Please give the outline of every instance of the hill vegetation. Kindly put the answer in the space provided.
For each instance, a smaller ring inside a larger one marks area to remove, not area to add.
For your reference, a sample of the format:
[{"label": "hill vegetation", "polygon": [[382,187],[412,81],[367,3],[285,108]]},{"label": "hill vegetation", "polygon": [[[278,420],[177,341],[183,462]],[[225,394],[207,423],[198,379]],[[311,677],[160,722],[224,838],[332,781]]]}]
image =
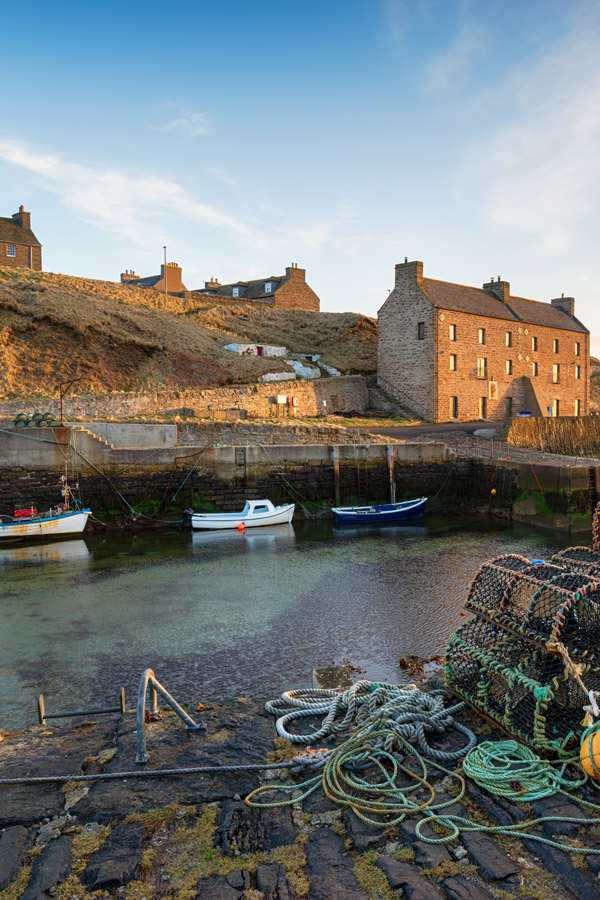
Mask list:
[{"label": "hill vegetation", "polygon": [[0,399],[55,395],[59,382],[80,377],[77,394],[117,391],[153,390],[255,383],[263,373],[293,371],[281,359],[236,355],[222,346],[235,340],[285,345],[291,352],[322,354],[322,361],[345,372],[374,372],[376,367],[376,321],[356,314],[314,313],[296,310],[278,311],[268,306],[240,302],[219,307],[213,298],[187,298],[167,297],[155,291],[129,287],[115,283],[0,266]]}]

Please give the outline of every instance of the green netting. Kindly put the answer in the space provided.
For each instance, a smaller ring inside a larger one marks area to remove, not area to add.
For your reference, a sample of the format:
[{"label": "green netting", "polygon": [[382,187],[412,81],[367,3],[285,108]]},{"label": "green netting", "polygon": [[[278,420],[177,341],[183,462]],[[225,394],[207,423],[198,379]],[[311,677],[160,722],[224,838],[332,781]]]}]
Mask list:
[{"label": "green netting", "polygon": [[[474,618],[462,626],[451,638],[445,661],[445,674],[448,687],[482,711],[508,732],[535,749],[567,756],[577,750],[583,725],[585,697],[581,688],[571,677],[561,656],[542,647],[535,649],[521,638],[504,632],[494,624]],[[582,663],[582,678],[589,689],[600,690],[600,667]]]}]

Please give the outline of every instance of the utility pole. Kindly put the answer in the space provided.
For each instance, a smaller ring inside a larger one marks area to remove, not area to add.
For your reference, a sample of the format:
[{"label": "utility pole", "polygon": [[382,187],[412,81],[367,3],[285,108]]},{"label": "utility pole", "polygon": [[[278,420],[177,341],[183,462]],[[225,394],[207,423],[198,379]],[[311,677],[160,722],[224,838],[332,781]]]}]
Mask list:
[{"label": "utility pole", "polygon": [[167,255],[166,250],[167,250],[166,246],[163,246],[164,254],[164,288],[165,298],[167,295]]}]

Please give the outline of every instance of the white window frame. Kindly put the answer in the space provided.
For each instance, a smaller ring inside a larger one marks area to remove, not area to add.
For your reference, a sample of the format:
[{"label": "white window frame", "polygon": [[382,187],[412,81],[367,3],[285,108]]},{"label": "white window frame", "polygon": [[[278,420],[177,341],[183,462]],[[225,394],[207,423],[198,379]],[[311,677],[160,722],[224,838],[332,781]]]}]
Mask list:
[{"label": "white window frame", "polygon": [[264,286],[265,288],[265,293],[271,293],[272,291],[272,283],[269,281],[270,282],[266,282]]},{"label": "white window frame", "polygon": [[538,340],[537,336],[532,336],[532,350],[533,352],[537,352],[538,348]]},{"label": "white window frame", "polygon": [[234,287],[232,290],[232,297],[239,297],[239,287]]},{"label": "white window frame", "polygon": [[16,258],[16,245],[7,244],[7,256],[12,258]]}]

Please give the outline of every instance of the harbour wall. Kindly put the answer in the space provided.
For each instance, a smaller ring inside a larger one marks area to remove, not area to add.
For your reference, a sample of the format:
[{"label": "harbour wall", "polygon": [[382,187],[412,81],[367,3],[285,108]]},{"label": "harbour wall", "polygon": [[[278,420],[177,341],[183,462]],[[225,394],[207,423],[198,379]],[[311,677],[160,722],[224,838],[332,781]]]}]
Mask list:
[{"label": "harbour wall", "polygon": [[[140,520],[173,520],[186,508],[236,510],[249,497],[268,497],[274,502],[296,502],[299,515],[342,505],[362,504],[429,496],[429,510],[482,511],[532,525],[567,532],[585,531],[591,527],[591,512],[597,502],[596,484],[600,484],[600,468],[461,458],[442,443],[376,443],[354,431],[320,429],[321,443],[304,443],[311,434],[301,425],[285,429],[271,428],[270,437],[294,435],[299,443],[269,443],[253,431],[254,443],[250,443],[247,423],[219,432],[194,425],[162,426],[112,425],[105,435],[126,444],[136,439],[141,446],[116,446],[84,427],[0,429],[0,513],[31,504],[41,510],[60,502],[60,475],[66,472],[72,484],[78,483],[80,498],[99,518],[126,526]],[[214,438],[235,432],[238,440],[224,445]],[[325,442],[332,437],[363,442],[349,443]],[[137,432],[146,428],[145,438]]]}]

